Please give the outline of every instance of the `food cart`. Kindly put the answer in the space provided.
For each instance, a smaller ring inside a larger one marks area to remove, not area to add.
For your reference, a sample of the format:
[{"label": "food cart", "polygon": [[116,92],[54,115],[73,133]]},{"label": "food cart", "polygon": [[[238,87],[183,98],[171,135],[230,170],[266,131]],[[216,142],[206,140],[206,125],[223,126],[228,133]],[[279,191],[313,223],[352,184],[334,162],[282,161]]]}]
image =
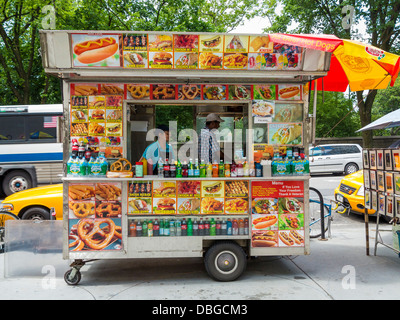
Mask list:
[{"label": "food cart", "polygon": [[[64,157],[63,200],[64,238],[63,257],[74,261],[64,277],[68,284],[78,284],[81,278],[80,269],[86,262],[99,259],[162,258],[204,257],[207,272],[218,281],[229,281],[238,278],[245,270],[247,258],[255,256],[306,255],[310,253],[309,234],[309,173],[297,169],[295,161],[308,161],[298,155],[299,147],[308,152],[311,134],[311,119],[308,113],[311,81],[327,74],[331,54],[322,49],[324,42],[323,37],[318,45],[302,47],[300,38],[298,44],[281,44],[267,35],[246,35],[172,32],[60,31],[41,31],[42,58],[45,72],[62,78],[64,113]],[[159,106],[167,109],[179,106],[191,111],[192,131],[199,133],[208,113],[215,113],[224,119],[229,138],[220,139],[225,154],[231,154],[231,161],[225,161],[223,174],[181,177],[165,177],[156,171],[153,175],[140,174],[146,167],[141,158],[145,148],[155,140],[148,132],[161,122],[170,126],[170,143],[174,150],[175,160],[187,161],[198,157],[189,150],[198,143],[194,134],[171,130],[176,119],[161,119],[157,112]],[[86,162],[86,167],[98,165],[98,169],[87,175],[80,175],[79,168],[71,169],[71,155],[82,159],[85,150],[95,157]],[[99,168],[106,161],[106,173]],[[239,172],[233,168],[233,162],[243,171]]]}]

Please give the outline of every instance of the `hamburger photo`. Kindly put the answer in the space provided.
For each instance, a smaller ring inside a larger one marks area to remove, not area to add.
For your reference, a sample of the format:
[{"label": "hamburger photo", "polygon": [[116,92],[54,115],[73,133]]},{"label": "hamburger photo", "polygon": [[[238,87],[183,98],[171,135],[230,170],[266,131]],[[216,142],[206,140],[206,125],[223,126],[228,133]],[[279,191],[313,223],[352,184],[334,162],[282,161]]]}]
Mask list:
[{"label": "hamburger photo", "polygon": [[97,110],[93,110],[91,114],[91,118],[94,120],[104,120],[104,110],[96,109]]},{"label": "hamburger photo", "polygon": [[157,204],[157,210],[175,210],[175,200],[171,198],[163,198],[159,200]]},{"label": "hamburger photo", "polygon": [[154,54],[153,59],[153,64],[156,65],[172,65],[172,62],[169,60],[173,57],[172,56],[170,53],[166,52],[158,52]]}]

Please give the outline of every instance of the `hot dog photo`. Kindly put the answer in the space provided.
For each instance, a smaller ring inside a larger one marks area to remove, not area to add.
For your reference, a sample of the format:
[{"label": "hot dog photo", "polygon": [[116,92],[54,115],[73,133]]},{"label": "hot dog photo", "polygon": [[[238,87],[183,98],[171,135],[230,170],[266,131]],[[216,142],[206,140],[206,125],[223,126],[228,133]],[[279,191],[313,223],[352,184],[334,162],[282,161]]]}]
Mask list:
[{"label": "hot dog photo", "polygon": [[277,215],[273,214],[268,214],[264,215],[264,214],[261,215],[257,214],[253,214],[252,217],[252,230],[272,230],[277,229],[278,224],[277,226],[278,219]]},{"label": "hot dog photo", "polygon": [[119,50],[119,35],[109,35],[105,34],[101,35],[75,34],[72,34],[71,39],[72,39],[73,65],[77,67],[87,66],[88,67],[92,66],[101,67],[120,67],[121,64]]},{"label": "hot dog photo", "polygon": [[299,85],[278,85],[278,99],[281,100],[300,100],[301,98],[301,86]]}]

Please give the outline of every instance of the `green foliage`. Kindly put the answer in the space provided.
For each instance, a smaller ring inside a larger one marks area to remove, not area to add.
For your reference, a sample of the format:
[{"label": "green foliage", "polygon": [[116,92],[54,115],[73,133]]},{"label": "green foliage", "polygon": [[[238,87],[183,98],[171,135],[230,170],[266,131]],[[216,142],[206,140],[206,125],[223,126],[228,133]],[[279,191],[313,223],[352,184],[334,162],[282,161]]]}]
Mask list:
[{"label": "green foliage", "polygon": [[261,1],[253,0],[152,0],[51,0],[0,0],[0,105],[21,104],[60,103],[62,99],[60,81],[56,78],[46,75],[43,70],[40,54],[39,33],[42,23],[48,12],[42,12],[43,7],[47,5],[54,5],[56,12],[56,29],[65,30],[84,30],[169,31],[226,32],[233,29],[243,22],[244,18],[250,18],[266,11],[276,0],[265,0]]}]

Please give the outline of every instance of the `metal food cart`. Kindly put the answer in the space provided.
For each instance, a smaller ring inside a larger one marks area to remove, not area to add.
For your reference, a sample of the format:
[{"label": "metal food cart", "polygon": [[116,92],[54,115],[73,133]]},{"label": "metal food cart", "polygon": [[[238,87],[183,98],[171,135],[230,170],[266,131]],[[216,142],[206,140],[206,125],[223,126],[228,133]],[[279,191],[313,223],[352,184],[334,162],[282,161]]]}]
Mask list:
[{"label": "metal food cart", "polygon": [[[207,272],[214,278],[223,282],[237,279],[245,271],[247,257],[255,256],[306,255],[310,253],[309,232],[309,174],[290,174],[257,176],[250,170],[249,176],[164,178],[155,174],[142,177],[91,175],[67,175],[67,166],[74,143],[82,144],[94,152],[103,152],[109,165],[122,158],[133,164],[137,163],[146,146],[146,133],[155,127],[157,116],[154,106],[185,106],[193,110],[193,125],[198,131],[206,114],[212,112],[234,123],[238,119],[242,119],[239,151],[251,163],[270,159],[277,148],[286,153],[292,147],[305,147],[307,155],[311,136],[312,120],[309,114],[310,82],[326,75],[329,67],[331,53],[321,50],[271,42],[268,35],[246,35],[172,32],[60,31],[41,31],[42,60],[45,71],[62,79],[64,117],[63,240],[63,258],[74,260],[64,278],[68,284],[78,284],[81,278],[80,268],[88,261],[100,259],[204,257]],[[248,222],[248,226],[230,234],[223,232],[178,236],[157,231],[157,235],[130,236],[130,223],[150,220],[154,223],[160,223],[191,222],[197,225],[203,222]],[[82,51],[102,47],[114,47],[100,58],[83,57]],[[160,209],[160,200],[172,199],[169,209]],[[265,227],[257,226],[258,221],[275,221]],[[187,140],[186,135],[176,146],[177,152]],[[210,192],[207,186],[216,182],[219,186]],[[282,93],[294,90],[294,94],[287,96]],[[282,138],[283,131],[289,134],[286,139]],[[237,153],[231,154],[237,161]],[[297,205],[289,208],[288,203]]]}]

